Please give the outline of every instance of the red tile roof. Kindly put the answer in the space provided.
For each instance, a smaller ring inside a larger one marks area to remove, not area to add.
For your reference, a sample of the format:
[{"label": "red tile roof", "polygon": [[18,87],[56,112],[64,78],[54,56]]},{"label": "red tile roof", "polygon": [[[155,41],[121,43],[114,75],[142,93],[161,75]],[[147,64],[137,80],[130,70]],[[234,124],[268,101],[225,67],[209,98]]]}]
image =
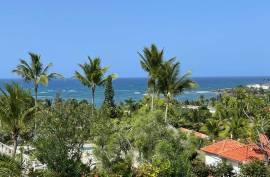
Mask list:
[{"label": "red tile roof", "polygon": [[261,160],[265,159],[263,154],[260,150],[258,146],[255,144],[249,144],[241,147],[229,150],[221,153],[220,156],[225,157],[225,158],[241,162],[245,162],[256,159]]},{"label": "red tile roof", "polygon": [[264,145],[266,146],[270,144],[268,137],[264,134],[260,134],[260,138],[259,136],[260,140],[260,142]]},{"label": "red tile roof", "polygon": [[193,134],[197,137],[203,139],[207,139],[210,137],[208,135],[198,132],[184,128],[180,128],[180,131],[184,133],[191,134]]},{"label": "red tile roof", "polygon": [[[264,158],[264,156],[262,152],[259,148],[255,143],[251,144],[247,144],[247,145],[240,143],[237,141],[231,139],[227,139],[213,144],[205,147],[201,149],[202,151],[213,154],[217,155],[223,158],[230,159],[230,160],[242,162],[242,163],[247,162],[254,159],[263,160]],[[267,140],[269,139],[266,136]],[[269,150],[269,154],[270,156],[270,152]]]},{"label": "red tile roof", "polygon": [[223,140],[213,144],[205,147],[201,149],[202,151],[214,154],[219,154],[225,151],[229,150],[243,146],[243,144],[242,144],[237,141],[230,139],[225,139],[227,140]]}]

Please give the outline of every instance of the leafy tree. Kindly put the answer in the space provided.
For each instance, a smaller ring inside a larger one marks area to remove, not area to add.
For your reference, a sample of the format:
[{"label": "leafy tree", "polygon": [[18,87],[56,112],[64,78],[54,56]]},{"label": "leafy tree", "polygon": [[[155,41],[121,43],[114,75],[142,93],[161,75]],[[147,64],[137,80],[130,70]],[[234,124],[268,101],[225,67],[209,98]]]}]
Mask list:
[{"label": "leafy tree", "polygon": [[89,167],[85,166],[81,161],[82,146],[91,136],[90,128],[91,124],[91,110],[89,105],[84,103],[79,103],[74,100],[70,100],[66,102],[57,102],[54,106],[43,111],[39,121],[40,121],[40,126],[38,130],[38,134],[37,138],[34,143],[36,148],[36,155],[39,161],[47,165],[48,169],[53,172],[57,174],[61,177],[79,177],[85,174],[89,173]]},{"label": "leafy tree", "polygon": [[160,72],[161,77],[159,81],[159,88],[161,92],[164,96],[166,100],[165,120],[166,123],[167,121],[168,109],[169,105],[174,97],[180,94],[185,90],[194,88],[196,85],[194,81],[193,81],[189,78],[191,73],[189,72],[186,74],[180,77],[179,74],[180,64],[179,62],[175,62],[175,59],[171,59],[162,64],[162,68]]},{"label": "leafy tree", "polygon": [[148,86],[152,92],[151,97],[151,110],[155,109],[154,108],[154,98],[158,91],[158,87],[157,87],[159,76],[160,78],[160,72],[161,66],[163,62],[163,55],[164,51],[162,49],[160,52],[156,45],[152,44],[150,48],[145,47],[142,53],[138,53],[141,59],[140,61],[141,65],[141,66],[148,74]]},{"label": "leafy tree", "polygon": [[114,118],[117,116],[117,112],[116,107],[114,100],[114,91],[112,83],[112,79],[114,79],[110,76],[109,76],[106,81],[104,85],[105,85],[105,91],[104,93],[105,97],[104,101],[103,106],[104,107],[106,111],[109,116],[109,117]]},{"label": "leafy tree", "polygon": [[160,169],[157,167],[148,162],[147,162],[143,163],[143,164],[139,166],[138,171],[136,176],[141,177],[158,177],[159,175]]},{"label": "leafy tree", "polygon": [[246,164],[243,164],[241,167],[241,171],[240,176],[247,177],[267,177],[270,173],[268,172],[267,174],[267,168],[264,163],[263,161],[255,160],[253,161],[252,161]]},{"label": "leafy tree", "polygon": [[192,170],[190,159],[191,157],[191,153],[194,149],[186,143],[186,148],[190,149],[188,150],[184,150],[182,145],[179,142],[184,139],[169,137],[167,138],[169,139],[160,141],[155,147],[154,151],[154,155],[152,156],[152,160],[151,160],[153,165],[159,168],[159,175],[160,177],[173,176],[178,176],[183,177],[190,176],[194,176]]},{"label": "leafy tree", "polygon": [[3,177],[21,177],[22,175],[22,168],[23,170],[21,163],[19,162],[13,158],[8,156],[2,155],[0,153],[0,176]]},{"label": "leafy tree", "polygon": [[106,176],[112,175],[130,176],[132,173],[132,155],[130,151],[130,143],[127,136],[127,131],[126,124],[122,124],[118,119],[108,119],[105,114],[104,116],[101,111],[100,113],[95,115],[96,118],[94,122],[94,133],[95,135],[94,142],[96,146],[94,152],[97,159],[100,163],[98,167],[100,173]]},{"label": "leafy tree", "polygon": [[[146,113],[141,109],[139,112],[133,119],[134,122],[128,123],[131,124],[129,135],[130,139],[132,143],[132,147],[138,152],[138,156],[136,158],[138,163],[145,164],[147,168],[156,175],[157,172],[158,176],[192,176],[191,165],[190,160],[191,152],[194,152],[194,148],[190,146],[188,142],[174,130],[168,127],[166,123],[163,120],[162,112],[158,111]],[[185,142],[186,151],[183,147],[185,146],[180,142]],[[149,162],[151,164],[149,167]],[[141,167],[144,169],[144,166]]]},{"label": "leafy tree", "polygon": [[10,84],[6,84],[5,87],[6,91],[5,91],[1,89],[2,96],[0,98],[0,119],[3,125],[2,126],[12,134],[13,146],[14,147],[13,152],[13,156],[15,156],[17,150],[18,142],[18,138],[21,134],[22,130],[30,123],[33,118],[33,115],[35,111],[34,102],[30,92],[21,88],[18,84],[14,83]]},{"label": "leafy tree", "polygon": [[137,115],[133,117],[134,121],[133,123],[132,121],[132,127],[130,133],[129,131],[129,135],[132,139],[133,145],[136,149],[137,147],[140,155],[139,160],[143,161],[144,160],[150,160],[151,158],[154,154],[154,151],[156,144],[169,136],[169,131],[166,126],[165,122],[161,120],[163,120],[162,113],[159,111],[155,111],[152,113],[148,113],[148,114],[143,111],[140,111]]},{"label": "leafy tree", "polygon": [[209,167],[204,164],[206,163],[196,160],[192,162],[192,168],[193,166],[192,170],[195,175],[199,177],[208,177],[210,174],[210,169]]},{"label": "leafy tree", "polygon": [[232,177],[236,176],[234,172],[233,171],[233,167],[225,162],[224,160],[221,164],[220,162],[217,166],[212,166],[211,169],[211,175],[214,177]]},{"label": "leafy tree", "polygon": [[52,65],[52,63],[49,64],[44,67],[42,63],[41,62],[41,56],[33,53],[29,53],[29,54],[31,58],[31,63],[27,63],[26,61],[22,59],[21,58],[20,63],[13,71],[13,72],[21,76],[25,81],[30,82],[30,81],[33,82],[34,87],[35,99],[35,105],[37,105],[38,89],[38,88],[40,84],[45,85],[47,85],[49,80],[62,77],[61,75],[56,73],[52,73],[48,74],[48,71],[49,69]]},{"label": "leafy tree", "polygon": [[[108,67],[101,67],[101,59],[97,57],[97,58],[92,59],[89,57],[88,56],[89,63],[79,64],[80,68],[83,70],[83,74],[82,74],[77,71],[75,73],[75,78],[81,82],[81,83],[87,87],[91,88],[92,98],[92,115],[95,108],[95,95],[96,87],[99,86],[103,85],[107,78],[104,77],[104,76],[108,69]],[[116,76],[117,75],[113,74],[108,78],[115,78]]]}]

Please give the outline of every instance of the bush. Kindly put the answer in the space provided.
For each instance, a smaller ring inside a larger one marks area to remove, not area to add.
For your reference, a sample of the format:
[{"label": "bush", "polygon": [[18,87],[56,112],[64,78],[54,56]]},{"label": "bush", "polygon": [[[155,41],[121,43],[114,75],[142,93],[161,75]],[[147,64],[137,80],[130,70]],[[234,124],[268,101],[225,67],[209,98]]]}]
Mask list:
[{"label": "bush", "polygon": [[243,164],[241,167],[241,176],[246,177],[267,177],[267,168],[264,163],[263,161],[255,160],[253,161],[249,162],[251,163]]},{"label": "bush", "polygon": [[221,164],[220,162],[217,166],[212,166],[210,167],[211,175],[214,177],[234,177],[235,175],[233,171],[233,167],[225,162],[224,160]]},{"label": "bush", "polygon": [[205,163],[201,161],[196,160],[192,162],[192,166],[193,166],[192,170],[195,175],[199,177],[208,177],[210,174],[210,169],[209,167],[205,165]]}]

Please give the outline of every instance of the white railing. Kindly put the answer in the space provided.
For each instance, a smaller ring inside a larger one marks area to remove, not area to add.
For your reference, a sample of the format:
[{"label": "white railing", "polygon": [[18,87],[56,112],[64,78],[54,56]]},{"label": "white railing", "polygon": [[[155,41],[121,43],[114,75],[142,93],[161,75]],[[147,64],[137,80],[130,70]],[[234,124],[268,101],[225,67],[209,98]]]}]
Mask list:
[{"label": "white railing", "polygon": [[[31,160],[29,156],[23,153],[22,156],[23,161],[24,165],[28,165],[30,164],[34,170],[34,171],[40,169],[38,170],[42,169],[46,169],[46,165],[43,164],[36,160]],[[9,155],[7,156],[12,156],[13,154],[13,147],[11,147],[5,144],[0,142],[0,154]],[[19,151],[18,149],[17,154],[20,154],[20,150]]]},{"label": "white railing", "polygon": [[13,153],[13,148],[7,145],[0,142],[0,153],[3,154],[11,156]]}]

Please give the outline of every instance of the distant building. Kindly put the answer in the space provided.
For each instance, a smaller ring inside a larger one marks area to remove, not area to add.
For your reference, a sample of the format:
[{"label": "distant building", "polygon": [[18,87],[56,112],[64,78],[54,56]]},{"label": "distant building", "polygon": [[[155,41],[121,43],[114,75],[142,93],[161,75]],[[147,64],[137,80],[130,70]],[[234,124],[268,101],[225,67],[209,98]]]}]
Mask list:
[{"label": "distant building", "polygon": [[[201,107],[200,106],[194,105],[184,105],[186,106],[182,106],[182,108],[187,109],[197,110]],[[208,109],[210,113],[214,114],[216,112],[216,108],[208,106],[207,109]]]},{"label": "distant building", "polygon": [[247,85],[248,88],[261,89],[265,90],[269,90],[270,88],[270,84],[250,84],[252,85]]},{"label": "distant building", "polygon": [[[205,152],[205,164],[211,166],[215,166],[219,163],[221,163],[224,159],[227,163],[231,164],[235,172],[238,173],[240,172],[240,168],[241,164],[244,164],[256,159],[259,160],[264,160],[264,155],[260,149],[257,144],[253,143],[247,144],[243,144],[237,141],[231,139],[228,139],[221,141],[202,148],[201,151]],[[269,144],[269,140],[268,139],[265,135],[261,135],[260,139],[263,144]],[[270,154],[270,148],[269,150],[269,156]]]}]

